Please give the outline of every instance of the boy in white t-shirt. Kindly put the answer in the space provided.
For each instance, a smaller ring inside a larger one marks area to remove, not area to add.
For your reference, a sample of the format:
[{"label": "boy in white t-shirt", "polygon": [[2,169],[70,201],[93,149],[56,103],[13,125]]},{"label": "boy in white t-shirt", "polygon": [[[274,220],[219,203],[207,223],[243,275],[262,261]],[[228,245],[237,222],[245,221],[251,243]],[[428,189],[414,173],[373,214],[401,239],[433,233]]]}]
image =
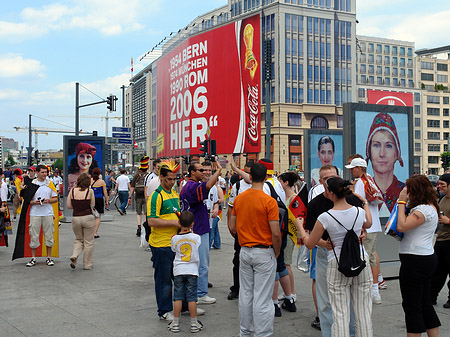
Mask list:
[{"label": "boy in white t-shirt", "polygon": [[191,231],[194,224],[194,216],[192,212],[188,211],[183,211],[180,216],[179,221],[181,228],[180,232],[172,237],[171,242],[171,248],[175,255],[173,264],[174,284],[174,320],[168,325],[168,329],[173,332],[179,332],[179,320],[183,301],[188,302],[188,306],[191,319],[191,333],[195,333],[203,329],[203,324],[197,320],[197,283],[199,263],[199,255],[198,251],[201,241],[201,237]]}]

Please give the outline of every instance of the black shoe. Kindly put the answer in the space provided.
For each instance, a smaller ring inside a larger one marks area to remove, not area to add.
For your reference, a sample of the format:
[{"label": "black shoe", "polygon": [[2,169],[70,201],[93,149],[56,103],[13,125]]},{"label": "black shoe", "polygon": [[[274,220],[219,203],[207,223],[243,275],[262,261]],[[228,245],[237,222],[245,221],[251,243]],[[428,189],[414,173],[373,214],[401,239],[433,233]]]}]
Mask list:
[{"label": "black shoe", "polygon": [[320,331],[321,329],[320,325],[320,321],[319,317],[316,317],[312,323],[311,322],[311,327],[312,327]]},{"label": "black shoe", "polygon": [[443,308],[449,309],[450,307],[450,300],[448,300],[443,306]]},{"label": "black shoe", "polygon": [[234,291],[230,291],[230,293],[229,293],[227,298],[229,299],[227,300],[231,300],[239,298],[239,292]]},{"label": "black shoe", "polygon": [[141,235],[141,228],[140,226],[137,228],[136,235],[138,237],[142,236]]},{"label": "black shoe", "polygon": [[281,317],[282,315],[281,310],[279,306],[279,305],[274,303],[275,311],[275,317]]},{"label": "black shoe", "polygon": [[281,307],[286,310],[290,311],[291,312],[296,312],[297,309],[293,299],[290,300],[285,298],[283,302]]},{"label": "black shoe", "polygon": [[208,288],[212,288],[214,286],[212,284],[208,282]]}]

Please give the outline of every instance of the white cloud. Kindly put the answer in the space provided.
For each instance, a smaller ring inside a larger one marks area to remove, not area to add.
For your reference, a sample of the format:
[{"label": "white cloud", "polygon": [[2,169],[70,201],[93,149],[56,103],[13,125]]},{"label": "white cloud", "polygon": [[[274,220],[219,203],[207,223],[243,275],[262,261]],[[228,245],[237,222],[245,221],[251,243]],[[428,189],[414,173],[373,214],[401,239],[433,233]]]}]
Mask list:
[{"label": "white cloud", "polygon": [[15,54],[6,54],[4,55],[0,55],[0,78],[7,78],[20,77],[24,76],[31,77],[37,76],[42,78],[44,76],[43,71],[45,70],[45,66],[41,65],[40,61],[32,59],[24,59],[21,55]]},{"label": "white cloud", "polygon": [[11,89],[0,89],[0,100],[19,100],[24,98],[26,94],[25,92],[17,90]]},{"label": "white cloud", "polygon": [[79,0],[73,2],[73,6],[55,3],[37,8],[28,7],[22,10],[19,22],[7,21],[0,21],[0,38],[14,42],[43,35],[50,31],[54,31],[76,29],[86,29],[97,30],[103,35],[117,35],[126,32],[141,30],[145,28],[145,20],[149,20],[150,13],[155,13],[159,8],[160,0]]}]

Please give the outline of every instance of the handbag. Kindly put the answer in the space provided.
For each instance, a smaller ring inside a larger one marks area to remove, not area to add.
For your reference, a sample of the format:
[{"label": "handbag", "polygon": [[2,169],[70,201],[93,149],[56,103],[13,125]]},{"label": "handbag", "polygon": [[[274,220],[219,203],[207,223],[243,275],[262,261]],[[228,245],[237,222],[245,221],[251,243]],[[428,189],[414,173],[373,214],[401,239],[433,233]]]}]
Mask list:
[{"label": "handbag", "polygon": [[96,210],[94,206],[91,206],[91,210],[93,215],[94,215],[95,218],[99,218],[100,216],[99,212]]},{"label": "handbag", "polygon": [[398,203],[396,202],[388,220],[386,224],[384,233],[385,235],[389,235],[395,238],[396,240],[401,241],[404,235],[404,233],[398,231],[397,229],[398,211],[399,213],[398,207]]}]

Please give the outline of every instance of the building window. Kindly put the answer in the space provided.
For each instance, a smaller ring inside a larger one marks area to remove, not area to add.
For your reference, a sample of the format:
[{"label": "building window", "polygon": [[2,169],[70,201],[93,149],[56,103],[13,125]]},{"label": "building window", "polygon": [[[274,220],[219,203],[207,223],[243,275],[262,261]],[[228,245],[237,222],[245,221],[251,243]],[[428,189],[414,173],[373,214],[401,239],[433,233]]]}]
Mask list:
[{"label": "building window", "polygon": [[448,82],[448,75],[445,75],[437,74],[437,82],[441,82],[446,83]]},{"label": "building window", "polygon": [[427,115],[432,116],[439,116],[440,114],[440,109],[438,108],[427,108]]},{"label": "building window", "polygon": [[427,139],[432,140],[439,140],[440,138],[440,132],[427,132]]},{"label": "building window", "polygon": [[389,65],[390,63],[390,57],[389,56],[385,56],[385,62],[384,60],[385,65]]},{"label": "building window", "polygon": [[420,105],[414,105],[414,114],[420,114],[421,109],[420,111]]},{"label": "building window", "polygon": [[414,101],[416,102],[420,102],[420,93],[414,93]]},{"label": "building window", "polygon": [[365,97],[365,89],[363,88],[358,88],[358,97],[363,98]]},{"label": "building window", "polygon": [[422,61],[421,64],[421,69],[432,70],[434,70],[434,64],[432,62],[428,62]]},{"label": "building window", "polygon": [[385,54],[389,54],[390,52],[390,46],[389,45],[385,45],[384,48],[384,52]]},{"label": "building window", "polygon": [[381,54],[382,52],[382,45],[381,44],[377,44],[376,47],[376,53],[377,53]]},{"label": "building window", "polygon": [[313,118],[311,122],[311,129],[328,129],[329,127],[327,119],[321,116],[317,116]]},{"label": "building window", "polygon": [[397,55],[397,48],[398,50],[397,46],[393,46],[392,49],[392,53],[393,55]]},{"label": "building window", "polygon": [[449,133],[448,132],[444,132],[443,134],[443,138],[444,140],[448,140],[449,136]]},{"label": "building window", "polygon": [[427,103],[439,104],[440,102],[440,97],[438,96],[427,96]]},{"label": "building window", "polygon": [[448,71],[448,65],[446,64],[441,63],[437,63],[437,70],[440,71]]},{"label": "building window", "polygon": [[439,156],[428,156],[428,163],[431,164],[438,164],[439,162]]},{"label": "building window", "polygon": [[421,139],[421,134],[420,130],[414,130],[414,139]]},{"label": "building window", "polygon": [[415,126],[414,124],[415,127],[420,127],[420,120],[422,119],[418,118],[414,118],[414,122]]},{"label": "building window", "polygon": [[342,115],[338,115],[337,118],[337,128],[341,128],[342,130],[343,126],[343,117]]},{"label": "building window", "polygon": [[440,152],[440,144],[428,144],[428,151],[433,152]]},{"label": "building window", "polygon": [[449,116],[449,109],[448,108],[444,108],[443,111],[443,116]]},{"label": "building window", "polygon": [[443,97],[443,104],[449,104],[449,97]]},{"label": "building window", "polygon": [[443,123],[443,128],[449,128],[449,121],[448,120],[444,120]]},{"label": "building window", "polygon": [[421,80],[430,81],[434,81],[434,74],[425,73],[421,73]]},{"label": "building window", "polygon": [[440,120],[427,120],[427,127],[432,128],[440,128]]},{"label": "building window", "polygon": [[368,51],[369,53],[373,53],[374,49],[374,44],[373,43],[369,43],[368,46]]},{"label": "building window", "polygon": [[415,143],[414,146],[414,151],[416,152],[420,152],[421,150],[421,143]]},{"label": "building window", "polygon": [[301,114],[297,113],[288,113],[288,126],[292,126],[301,127]]}]

